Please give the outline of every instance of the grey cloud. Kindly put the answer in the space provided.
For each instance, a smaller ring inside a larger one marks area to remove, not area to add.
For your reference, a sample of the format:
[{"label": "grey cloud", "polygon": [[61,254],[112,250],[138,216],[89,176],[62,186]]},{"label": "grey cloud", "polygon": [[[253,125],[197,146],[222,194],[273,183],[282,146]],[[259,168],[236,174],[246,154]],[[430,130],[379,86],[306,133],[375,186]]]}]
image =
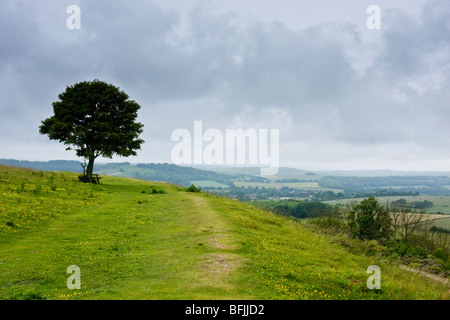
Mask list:
[{"label": "grey cloud", "polygon": [[206,127],[224,128],[235,125],[281,129],[281,143],[319,145],[346,144],[359,151],[361,158],[367,151],[366,145],[415,144],[427,147],[437,157],[449,157],[442,147],[450,140],[448,121],[450,114],[448,107],[450,70],[449,5],[446,1],[430,1],[417,19],[397,10],[384,10],[379,46],[371,46],[377,52],[369,57],[370,65],[361,72],[355,69],[355,57],[368,51],[361,26],[343,22],[320,23],[304,29],[294,29],[281,22],[268,22],[244,16],[236,12],[218,12],[205,2],[195,5],[187,14],[174,8],[168,9],[149,1],[137,1],[132,4],[116,1],[79,1],[82,12],[82,29],[77,31],[67,30],[65,9],[72,1],[44,1],[31,5],[25,1],[3,1],[0,22],[1,33],[2,49],[0,53],[0,85],[3,89],[1,104],[0,134],[4,136],[14,128],[23,128],[16,140],[35,139],[44,144],[45,137],[36,138],[39,122],[51,113],[51,103],[66,86],[80,81],[98,78],[118,85],[143,106],[140,117],[146,126],[144,139],[158,145],[170,142],[170,131],[180,127],[191,128],[193,120],[204,120]]}]

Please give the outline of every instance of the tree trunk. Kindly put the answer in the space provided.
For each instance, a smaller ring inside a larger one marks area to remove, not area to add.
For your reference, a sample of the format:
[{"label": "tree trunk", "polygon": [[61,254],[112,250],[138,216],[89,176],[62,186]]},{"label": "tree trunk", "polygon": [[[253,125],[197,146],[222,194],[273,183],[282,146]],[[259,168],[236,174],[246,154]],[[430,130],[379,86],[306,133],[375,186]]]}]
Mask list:
[{"label": "tree trunk", "polygon": [[89,158],[88,167],[87,165],[87,170],[86,174],[90,177],[91,177],[93,172],[94,164],[95,157],[91,156]]}]

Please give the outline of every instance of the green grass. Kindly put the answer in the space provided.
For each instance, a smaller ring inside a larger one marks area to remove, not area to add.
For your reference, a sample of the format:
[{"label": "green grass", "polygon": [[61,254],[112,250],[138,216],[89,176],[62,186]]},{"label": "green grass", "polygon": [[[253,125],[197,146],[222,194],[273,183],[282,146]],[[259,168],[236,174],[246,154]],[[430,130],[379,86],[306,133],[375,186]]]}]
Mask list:
[{"label": "green grass", "polygon": [[[41,173],[37,171],[0,166],[0,299],[449,299],[448,286],[391,265],[381,258],[352,253],[335,242],[331,237],[315,233],[299,223],[236,201],[208,194],[184,192],[177,187],[168,184],[113,177],[103,177],[101,186],[79,183],[73,173]],[[382,274],[381,290],[367,290],[367,267],[374,264],[380,266]],[[68,275],[65,270],[72,265],[80,266],[81,273],[81,290],[69,290],[66,285]],[[162,190],[166,193],[149,193],[151,189]]]}]

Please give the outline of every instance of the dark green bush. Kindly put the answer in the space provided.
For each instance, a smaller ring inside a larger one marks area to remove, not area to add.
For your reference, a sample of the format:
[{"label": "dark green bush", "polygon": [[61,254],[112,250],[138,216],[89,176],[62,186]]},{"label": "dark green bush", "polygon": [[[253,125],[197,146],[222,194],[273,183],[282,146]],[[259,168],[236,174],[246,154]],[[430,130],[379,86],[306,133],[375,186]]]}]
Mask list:
[{"label": "dark green bush", "polygon": [[387,247],[389,248],[391,252],[397,253],[398,255],[402,257],[407,256],[411,256],[423,259],[427,258],[430,253],[427,249],[420,246],[414,245],[413,244],[401,241],[388,241],[390,242],[386,243]]},{"label": "dark green bush", "polygon": [[443,248],[436,248],[438,249],[434,250],[432,254],[437,258],[442,259],[444,261],[448,259],[449,258],[449,254],[448,251]]},{"label": "dark green bush", "polygon": [[155,194],[166,194],[166,193],[163,189],[154,187],[150,187],[149,189],[145,190],[144,190],[140,193]]},{"label": "dark green bush", "polygon": [[201,192],[201,188],[199,188],[195,187],[192,183],[191,186],[186,189],[187,192]]}]

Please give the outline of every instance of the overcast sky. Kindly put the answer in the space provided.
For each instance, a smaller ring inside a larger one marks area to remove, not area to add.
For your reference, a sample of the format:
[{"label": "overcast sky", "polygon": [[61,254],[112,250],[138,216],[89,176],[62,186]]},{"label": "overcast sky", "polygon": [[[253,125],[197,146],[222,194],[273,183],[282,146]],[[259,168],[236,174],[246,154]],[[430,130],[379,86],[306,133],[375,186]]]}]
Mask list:
[{"label": "overcast sky", "polygon": [[[145,125],[142,137],[146,142],[136,157],[114,158],[113,161],[129,161],[134,163],[171,162],[172,132],[180,127],[193,131],[194,120],[202,120],[204,129],[280,129],[280,164],[309,170],[344,169],[450,170],[450,0],[383,1],[347,0],[300,1],[296,0],[153,0],[120,1],[94,0],[42,0],[38,1],[0,0],[0,157],[26,160],[77,159],[73,151],[65,151],[65,146],[39,134],[38,129],[42,120],[52,115],[52,103],[67,86],[82,81],[99,79],[118,86],[140,105],[139,120]],[[69,30],[66,25],[68,5],[78,5],[81,10],[81,29]],[[381,29],[368,30],[366,22],[370,15],[366,11],[371,4],[381,7]]]}]

